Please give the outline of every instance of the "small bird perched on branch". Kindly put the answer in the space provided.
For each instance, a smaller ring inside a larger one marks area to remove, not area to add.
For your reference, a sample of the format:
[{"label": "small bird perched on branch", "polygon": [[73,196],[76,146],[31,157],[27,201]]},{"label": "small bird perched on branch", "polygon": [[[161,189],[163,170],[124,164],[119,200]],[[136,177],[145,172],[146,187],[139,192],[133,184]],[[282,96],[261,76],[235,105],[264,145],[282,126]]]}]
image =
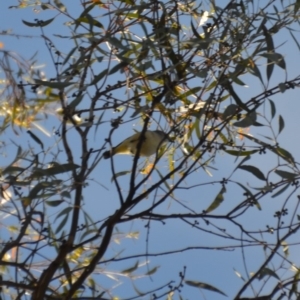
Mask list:
[{"label": "small bird perched on branch", "polygon": [[[167,141],[171,141],[168,136],[165,132],[159,130],[153,131],[148,130],[144,134],[139,153],[140,156],[148,157],[154,154],[158,151],[159,147],[166,143]],[[124,140],[119,144],[111,149],[103,153],[103,156],[106,160],[116,154],[124,154],[135,155],[137,151],[137,147],[141,136],[141,132],[137,132]]]}]

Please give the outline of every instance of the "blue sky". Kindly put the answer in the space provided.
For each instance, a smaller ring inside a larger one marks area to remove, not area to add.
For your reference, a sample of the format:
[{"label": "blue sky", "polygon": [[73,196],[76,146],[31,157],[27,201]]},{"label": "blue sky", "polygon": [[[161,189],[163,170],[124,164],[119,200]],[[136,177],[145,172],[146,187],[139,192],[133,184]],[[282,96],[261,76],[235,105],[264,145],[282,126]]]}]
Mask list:
[{"label": "blue sky", "polygon": [[[195,249],[168,256],[149,257],[149,269],[155,266],[160,266],[156,274],[151,277],[138,279],[134,283],[140,291],[146,291],[151,287],[159,286],[173,279],[179,281],[179,272],[183,271],[183,266],[187,266],[186,279],[195,280],[213,285],[228,295],[230,300],[242,285],[243,281],[234,273],[234,269],[247,278],[240,249],[228,250],[215,250]],[[34,60],[49,79],[56,74],[39,28],[31,28],[24,25],[22,19],[33,23],[35,18],[45,20],[56,16],[53,23],[44,28],[46,36],[52,40],[57,49],[66,55],[74,45],[73,40],[66,38],[59,38],[53,34],[58,33],[62,36],[69,36],[69,29],[66,25],[67,18],[52,11],[38,11],[34,9],[8,9],[8,6],[14,4],[1,1],[0,6],[0,19],[4,21],[1,30],[12,30],[12,36],[0,35],[0,40],[4,46],[2,50],[14,51],[29,59],[35,54]],[[124,223],[118,226],[121,238],[129,232],[139,232],[139,239],[116,239],[111,243],[106,259],[123,250],[122,256],[145,253],[147,246],[149,253],[165,252],[187,247],[235,246],[240,244],[195,229],[183,222],[167,221],[165,225],[161,222],[151,222],[148,236],[145,220],[136,220],[131,223]],[[212,182],[217,182],[232,172],[240,160],[223,153],[217,157],[213,163],[212,178],[201,169],[187,180],[186,186],[203,183],[203,186],[193,189],[176,191],[177,202],[187,205],[200,212],[208,207],[220,189],[220,185]],[[115,211],[119,204],[114,184],[111,182],[112,174],[109,160],[102,160],[92,174],[84,193],[84,210],[95,220],[101,220]],[[277,114],[273,122],[275,130],[278,130],[277,119],[279,113],[285,120],[285,130],[279,138],[280,144],[291,152],[297,161],[299,156],[300,145],[297,141],[299,122],[299,112],[298,89],[270,97],[276,104]],[[254,207],[241,217],[243,225],[250,230],[263,230],[267,225],[276,227],[277,220],[269,213],[280,209],[287,193],[278,198],[266,197],[262,202],[262,212]],[[277,52],[283,53],[287,66],[289,80],[298,74],[299,66],[299,51],[286,30],[276,38],[276,46],[283,44]],[[24,130],[17,135],[8,130],[3,137],[7,144],[7,156],[1,158],[1,167],[11,161],[17,149],[8,141],[12,139],[25,147],[33,142]],[[112,278],[116,272],[133,266],[137,260],[132,260],[109,264],[106,269],[109,273],[98,275],[100,283],[108,288],[120,284]],[[90,146],[96,149],[101,148],[110,131],[110,119],[118,116],[118,113],[105,114],[104,124],[99,127],[95,135],[89,137]],[[216,215],[224,213],[241,201],[243,191],[235,186],[228,185],[224,203],[214,212]],[[265,258],[262,246],[246,248],[246,260],[249,272],[255,272]],[[134,132],[132,128],[142,129],[140,120],[131,120],[129,111],[124,118],[129,123],[115,131],[112,139],[115,144]],[[249,87],[240,87],[236,90],[247,100],[263,91],[260,82],[253,77],[245,76],[244,81]],[[183,290],[184,299],[227,299],[222,295],[185,286]],[[256,155],[249,161],[265,172],[276,165],[276,157],[271,155]],[[120,285],[113,290],[114,294],[125,298],[135,294],[129,279],[122,277]],[[238,181],[242,181],[252,187],[261,187],[261,182],[247,172],[239,171],[231,179]],[[159,208],[158,213],[181,213],[185,209],[173,199],[169,199]],[[114,160],[118,172],[131,169],[133,159],[129,156],[116,156]],[[241,238],[236,227],[228,221],[209,220],[214,225],[237,237]],[[76,158],[79,162],[81,154],[77,135],[74,129],[70,128],[69,139]],[[57,137],[44,135],[40,130],[32,129],[40,137],[49,153],[56,150],[52,147]],[[285,81],[286,73],[276,66],[269,86],[273,87]],[[55,114],[46,120],[39,123],[50,133],[59,126],[59,120]],[[71,5],[66,1],[68,13],[76,17],[81,13],[79,4],[76,0]],[[124,196],[128,190],[129,175],[120,177],[120,184]],[[268,135],[268,128],[251,128],[250,133],[256,135]],[[163,173],[168,172],[168,163],[166,155],[159,164],[159,170]],[[158,179],[158,175],[154,173],[143,188],[151,186]],[[94,12],[104,25],[106,18],[102,16],[105,12],[99,9]],[[290,254],[290,261],[299,261],[296,247]],[[152,196],[135,209],[136,211],[148,206],[147,201],[153,201]],[[212,230],[212,226],[205,227],[203,219],[198,221],[203,229]],[[99,73],[108,66],[106,61],[99,65]],[[272,240],[275,236],[262,234],[266,240]],[[146,273],[148,268],[144,267],[135,274]],[[60,163],[64,162],[65,156],[60,156]],[[300,38],[299,33],[294,31],[295,37]],[[124,79],[120,74],[116,73],[120,80]],[[139,263],[143,263],[146,259],[138,259]],[[177,158],[183,154],[178,150]],[[103,272],[101,263],[98,270]],[[265,62],[262,58],[262,70]],[[274,175],[274,181],[280,179]],[[269,111],[268,104],[264,110]],[[225,109],[227,103],[220,109]],[[55,218],[53,213],[51,221]],[[292,210],[294,205],[290,204]]]}]

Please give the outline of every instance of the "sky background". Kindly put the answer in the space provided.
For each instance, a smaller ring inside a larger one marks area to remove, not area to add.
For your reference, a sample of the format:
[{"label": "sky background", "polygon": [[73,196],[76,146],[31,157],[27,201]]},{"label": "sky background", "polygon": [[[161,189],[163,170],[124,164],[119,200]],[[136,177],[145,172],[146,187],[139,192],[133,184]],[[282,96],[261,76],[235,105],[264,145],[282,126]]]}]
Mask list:
[{"label": "sky background", "polygon": [[[183,266],[187,266],[186,279],[208,283],[223,291],[231,299],[237,292],[244,282],[234,273],[235,269],[246,278],[247,273],[244,267],[242,254],[239,249],[229,249],[227,251],[196,249],[172,255],[149,257],[150,264],[149,269],[159,265],[158,271],[152,277],[142,278],[132,281],[124,277],[117,281],[116,272],[133,266],[137,260],[123,261],[107,265],[103,274],[103,265],[99,264],[99,282],[108,288],[117,286],[112,292],[124,298],[135,295],[133,284],[142,292],[152,287],[161,285],[172,279],[179,283],[179,272],[183,272]],[[55,17],[55,21],[44,29],[46,35],[62,53],[67,54],[74,45],[71,39],[55,37],[53,33],[58,33],[62,36],[68,36],[67,18],[52,11],[39,11],[35,7],[23,9],[7,9],[11,5],[17,5],[16,1],[0,1],[1,32],[9,31],[14,34],[10,36],[1,33],[0,40],[3,44],[2,50],[19,53],[26,59],[34,58],[38,67],[45,72],[48,79],[56,74],[39,28],[31,28],[24,25],[22,19],[32,23],[36,18],[44,20]],[[146,222],[138,220],[117,226],[120,234],[112,241],[106,259],[124,249],[122,256],[145,253],[146,241],[148,237],[148,253],[156,253],[170,251],[186,247],[229,246],[239,245],[239,242],[234,243],[195,229],[182,222],[169,221],[165,224],[152,222],[149,236],[147,236]],[[188,185],[203,183],[204,186],[194,189],[176,191],[178,202],[191,206],[200,212],[208,207],[220,189],[220,184],[210,184],[222,179],[232,172],[240,160],[225,154],[218,155],[213,164],[214,170],[210,169],[211,178],[201,169],[188,179]],[[112,175],[109,160],[102,160],[92,174],[84,193],[84,210],[95,220],[101,220],[115,211],[119,204],[114,185],[111,181]],[[299,115],[299,94],[297,89],[270,97],[276,104],[277,114],[273,122],[275,130],[278,130],[277,119],[279,113],[283,116],[285,123],[284,131],[279,138],[280,145],[292,153],[297,162],[299,159],[300,145],[298,141]],[[288,74],[276,66],[269,86],[272,87],[299,74],[299,50],[287,31],[276,36],[275,46],[281,45],[278,51],[283,54],[287,65]],[[263,229],[267,225],[276,227],[277,219],[273,218],[271,213],[282,207],[282,200],[288,194],[282,194],[282,198],[265,197],[261,203],[262,211],[253,208],[242,216],[245,226],[254,230]],[[6,144],[6,156],[0,157],[0,167],[8,165],[15,155],[16,148],[11,141],[26,146],[35,144],[24,130],[17,135],[8,129],[1,138]],[[45,149],[50,149],[57,138],[52,133],[59,125],[59,120],[54,112],[57,107],[53,106],[53,116],[39,123],[49,132],[49,136],[35,128],[31,129],[43,141]],[[243,190],[228,185],[224,202],[214,213],[223,214],[242,200]],[[265,258],[263,248],[259,246],[245,249],[248,272],[255,272]],[[90,145],[96,149],[102,147],[110,129],[110,119],[119,115],[117,114],[105,114],[105,123],[101,125],[95,135],[90,137]],[[246,75],[243,80],[249,87],[238,87],[237,91],[244,96],[245,101],[262,92],[263,88],[258,80]],[[227,299],[222,295],[185,286],[182,294],[184,299]],[[130,122],[116,130],[112,139],[115,145],[125,137],[133,133],[133,128],[142,129],[140,120],[131,121],[129,112],[125,117]],[[249,161],[265,172],[276,165],[276,157],[272,155],[257,155]],[[261,182],[247,172],[239,171],[231,179],[248,183],[250,187],[261,186]],[[131,156],[115,156],[115,163],[118,171],[130,170],[132,163]],[[171,198],[160,208],[159,212],[182,212],[183,207]],[[65,1],[69,14],[77,18],[81,11],[79,1]],[[76,132],[70,127],[70,141],[78,161],[81,155]],[[229,222],[216,220],[211,222],[238,237],[239,231]],[[128,189],[129,176],[121,176],[120,183],[125,196]],[[291,250],[289,260],[299,263],[298,246]],[[159,168],[162,173],[168,172],[167,154],[160,163]],[[254,128],[250,127],[250,134],[268,134],[268,129]],[[129,232],[139,232],[139,239],[122,239]],[[105,24],[104,10],[98,10],[98,20]],[[153,174],[147,183],[146,188],[158,179],[157,175]],[[148,268],[144,265],[135,275],[146,273]],[[0,228],[0,237],[6,239],[7,232]],[[5,224],[13,224],[14,220],[7,217]],[[300,32],[294,32],[295,37],[300,40]],[[275,237],[265,235],[265,240],[271,240]],[[138,263],[143,264],[146,259],[140,258]],[[275,1],[275,5],[280,6],[280,1]],[[116,73],[120,80],[125,78]],[[61,163],[66,159],[61,155]],[[136,210],[144,207],[142,203]],[[274,175],[274,181],[280,179]],[[207,226],[207,230],[212,230],[211,226]],[[97,8],[92,12],[97,15]],[[202,227],[204,220],[199,220]],[[99,73],[103,70],[100,64]],[[151,197],[144,201],[152,201]],[[177,157],[182,157],[180,151]],[[280,258],[276,261],[279,265]],[[280,271],[279,276],[285,271]],[[270,291],[266,288],[266,293]]]}]

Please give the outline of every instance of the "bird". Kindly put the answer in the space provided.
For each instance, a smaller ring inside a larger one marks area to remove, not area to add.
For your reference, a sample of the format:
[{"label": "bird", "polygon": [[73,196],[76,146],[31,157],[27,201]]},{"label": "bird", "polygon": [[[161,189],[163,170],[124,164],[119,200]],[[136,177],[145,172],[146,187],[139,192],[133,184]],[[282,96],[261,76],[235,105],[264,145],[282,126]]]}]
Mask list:
[{"label": "bird", "polygon": [[[168,141],[171,141],[166,133],[162,131],[158,130],[153,131],[147,130],[143,136],[143,140],[141,144],[139,154],[140,156],[149,157],[157,152],[160,146],[161,146]],[[137,151],[137,147],[141,136],[141,132],[137,132],[124,140],[115,147],[103,153],[104,160],[111,157],[116,154],[128,154],[135,155]]]}]

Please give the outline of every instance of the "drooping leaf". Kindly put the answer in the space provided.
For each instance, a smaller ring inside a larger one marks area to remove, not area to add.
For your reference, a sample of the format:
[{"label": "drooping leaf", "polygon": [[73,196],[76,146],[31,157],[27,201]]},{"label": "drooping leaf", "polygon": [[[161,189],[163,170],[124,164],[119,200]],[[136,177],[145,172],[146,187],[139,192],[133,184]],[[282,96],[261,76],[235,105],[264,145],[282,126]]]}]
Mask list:
[{"label": "drooping leaf", "polygon": [[57,234],[63,229],[66,224],[68,220],[68,214],[65,215],[65,216],[61,221],[55,232],[55,234]]},{"label": "drooping leaf", "polygon": [[51,201],[45,201],[45,202],[48,206],[55,207],[59,206],[59,205],[65,201],[61,200],[53,200]]},{"label": "drooping leaf", "polygon": [[275,151],[271,150],[276,153],[285,160],[290,163],[294,165],[295,165],[295,162],[293,156],[286,150],[280,147],[278,147],[274,149],[274,150]]},{"label": "drooping leaf", "polygon": [[282,130],[283,130],[285,125],[284,120],[280,114],[279,116],[279,134],[280,134]]},{"label": "drooping leaf", "polygon": [[33,133],[29,130],[27,132],[33,140],[41,146],[42,150],[44,150],[44,146],[41,140]]},{"label": "drooping leaf", "polygon": [[75,109],[77,105],[79,105],[82,100],[84,96],[84,94],[81,94],[77,96],[69,105],[70,108]]},{"label": "drooping leaf", "polygon": [[46,169],[36,168],[32,174],[31,176],[34,178],[37,178],[45,176],[51,176],[67,172],[72,171],[78,168],[79,168],[79,166],[74,164],[68,163],[67,164],[63,164],[59,165],[60,164],[55,164],[55,165]]},{"label": "drooping leaf", "polygon": [[254,150],[244,151],[240,150],[242,151],[232,150],[222,150],[225,152],[231,155],[236,156],[249,156],[258,152],[259,152],[258,150]]},{"label": "drooping leaf", "polygon": [[238,167],[240,168],[238,169],[241,169],[247,171],[251,173],[259,179],[265,181],[266,179],[263,173],[257,168],[253,166],[249,165],[242,165]]},{"label": "drooping leaf", "polygon": [[188,285],[194,287],[204,289],[215,292],[219,293],[225,296],[227,296],[226,294],[213,286],[202,282],[189,280],[185,280],[184,282]]},{"label": "drooping leaf", "polygon": [[292,180],[294,180],[297,175],[298,177],[298,174],[292,173],[286,171],[280,170],[276,169],[278,170],[275,170],[275,173],[281,177],[285,179]]},{"label": "drooping leaf", "polygon": [[226,188],[223,186],[218,194],[215,198],[213,202],[210,205],[205,211],[207,213],[208,213],[214,210],[223,202],[224,198],[224,193],[226,193]]},{"label": "drooping leaf", "polygon": [[223,118],[224,120],[234,115],[238,112],[239,112],[239,108],[238,106],[234,104],[231,104],[227,106],[222,116],[222,120]]},{"label": "drooping leaf", "polygon": [[[264,22],[261,27],[263,31],[265,38],[267,46],[268,53],[266,54],[269,54],[274,52],[274,43],[271,35],[267,29]],[[267,78],[269,81],[273,72],[274,66],[274,65],[273,61],[267,56],[266,55],[267,61],[267,68],[266,73],[267,71]]]},{"label": "drooping leaf", "polygon": [[271,118],[273,119],[276,113],[276,108],[274,102],[272,100],[268,99],[269,103],[270,103],[271,113]]},{"label": "drooping leaf", "polygon": [[34,27],[44,27],[50,24],[50,23],[55,19],[53,18],[49,19],[44,21],[42,20],[37,21],[34,23],[29,22],[24,20],[22,20],[23,24],[27,25],[25,26]]},{"label": "drooping leaf", "polygon": [[137,271],[138,265],[139,267],[139,262],[137,261],[134,266],[131,267],[121,271],[122,274],[127,274],[125,275],[133,273],[136,269]]},{"label": "drooping leaf", "polygon": [[277,192],[273,195],[272,194],[272,198],[274,198],[281,194],[290,187],[290,183],[287,183],[287,184],[282,187],[284,188],[282,188]]},{"label": "drooping leaf", "polygon": [[129,170],[127,171],[122,171],[115,174],[114,175],[111,179],[111,182],[114,181],[115,178],[129,174],[133,171]]},{"label": "drooping leaf", "polygon": [[52,88],[63,89],[71,85],[75,84],[75,82],[59,82],[45,81],[37,79],[35,79],[35,83],[39,85],[48,87]]},{"label": "drooping leaf", "polygon": [[32,188],[30,192],[28,197],[32,200],[32,199],[36,198],[39,192],[42,191],[43,191],[49,187],[52,187],[53,185],[54,184],[50,181],[42,181],[44,182],[40,182]]},{"label": "drooping leaf", "polygon": [[283,69],[286,70],[286,66],[284,58],[282,55],[283,54],[275,53],[264,53],[260,55],[268,59],[268,62],[272,65],[274,65],[274,63]]},{"label": "drooping leaf", "polygon": [[67,207],[61,211],[56,217],[55,220],[56,220],[62,216],[64,216],[64,215],[68,216],[69,214],[73,209],[72,207]]},{"label": "drooping leaf", "polygon": [[250,190],[240,183],[238,182],[235,183],[240,186],[246,193],[251,200],[259,210],[262,210],[260,205],[257,201],[255,197]]},{"label": "drooping leaf", "polygon": [[157,271],[159,268],[159,266],[155,266],[157,267],[154,267],[148,271],[145,275],[148,276],[152,275],[157,272]]},{"label": "drooping leaf", "polygon": [[264,278],[265,276],[269,276],[274,277],[279,280],[280,280],[279,276],[272,270],[268,268],[263,268],[258,275],[258,279],[260,280]]}]

